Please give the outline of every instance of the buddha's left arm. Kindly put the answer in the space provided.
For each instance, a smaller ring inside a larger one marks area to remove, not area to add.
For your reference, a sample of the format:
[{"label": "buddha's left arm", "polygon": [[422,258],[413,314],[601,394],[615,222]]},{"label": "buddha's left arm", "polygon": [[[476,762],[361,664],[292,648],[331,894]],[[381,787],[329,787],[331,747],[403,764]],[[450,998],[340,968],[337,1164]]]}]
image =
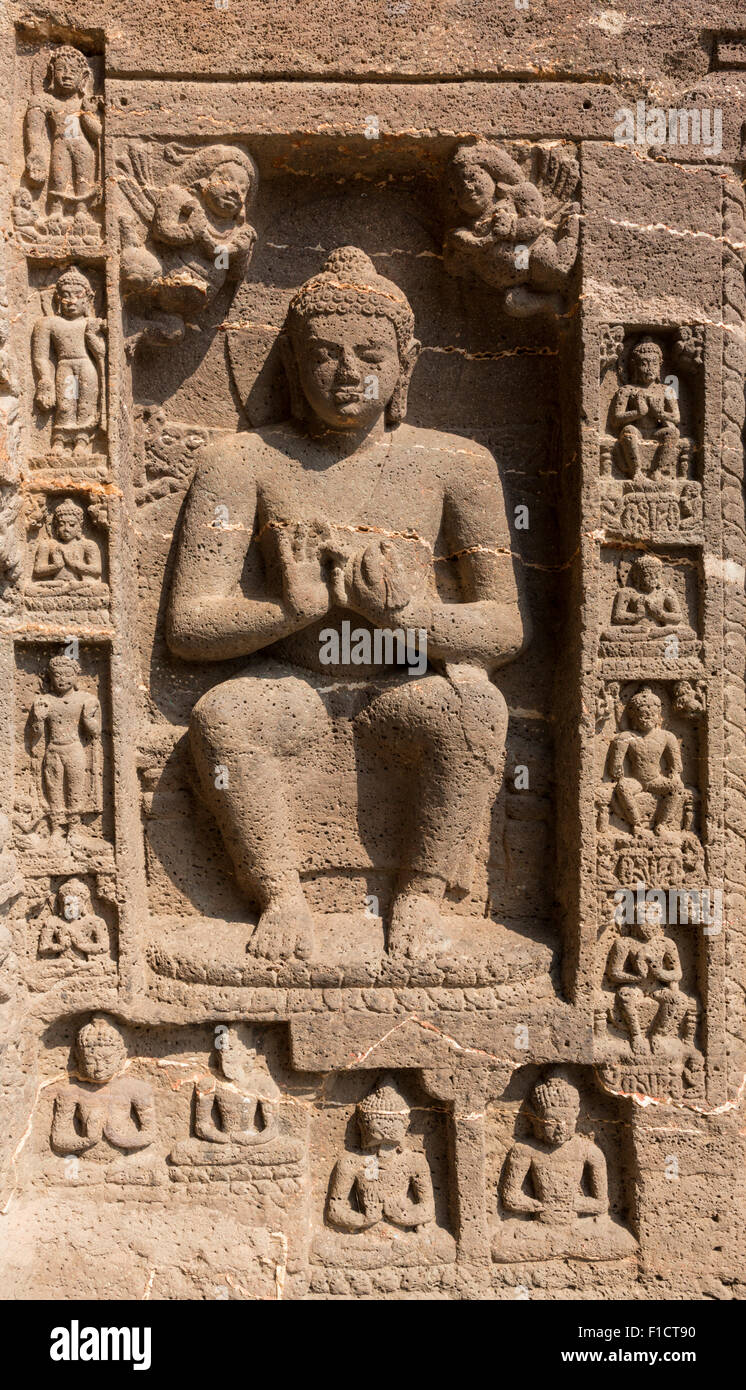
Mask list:
[{"label": "buddha's left arm", "polygon": [[601,1214],[608,1211],[608,1195],[606,1161],[600,1149],[594,1144],[589,1143],[584,1166],[584,1174],[587,1173],[591,1192],[589,1196],[581,1192],[575,1203],[575,1209],[580,1214]]},{"label": "buddha's left arm", "polygon": [[139,1087],[132,1093],[130,1116],[134,1115],[135,1123],[131,1122],[121,1134],[109,1120],[106,1127],[106,1136],[114,1146],[133,1151],[145,1148],[154,1140],[156,1133],[156,1122],[154,1101],[151,1093]]},{"label": "buddha's left arm", "polygon": [[425,622],[418,624],[408,617],[409,623],[428,627],[428,654],[443,661],[469,663],[493,669],[514,659],[527,645],[530,635],[527,607],[521,590],[511,545],[502,488],[496,463],[489,451],[473,443],[462,450],[458,465],[452,469],[445,486],[443,520],[449,556],[456,567],[463,597],[461,602],[432,601]]}]

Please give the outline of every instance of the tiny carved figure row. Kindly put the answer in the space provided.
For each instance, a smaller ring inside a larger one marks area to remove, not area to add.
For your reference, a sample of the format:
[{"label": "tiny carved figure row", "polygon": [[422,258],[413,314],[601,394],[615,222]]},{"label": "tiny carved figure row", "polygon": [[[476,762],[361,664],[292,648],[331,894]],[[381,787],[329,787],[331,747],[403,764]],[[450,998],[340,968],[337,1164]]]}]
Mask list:
[{"label": "tiny carved figure row", "polygon": [[[308,1109],[283,1092],[273,1078],[263,1048],[235,1025],[217,1025],[213,1064],[189,1077],[192,1089],[191,1134],[165,1150],[160,1138],[156,1091],[146,1071],[132,1074],[121,1030],[110,1016],[97,1014],[77,1031],[73,1073],[54,1093],[50,1145],[63,1163],[55,1175],[58,1182],[165,1185],[175,1198],[199,1185],[218,1183],[221,1191],[245,1196],[259,1191],[281,1209],[308,1189]],[[323,1206],[317,1213],[312,1259],[365,1268],[394,1259],[395,1264],[451,1261],[456,1254],[447,1211],[437,1193],[428,1147],[412,1131],[413,1109],[403,1077],[388,1072],[378,1076],[353,1109],[354,1127],[322,1186]],[[505,1153],[494,1212],[493,1258],[502,1261],[569,1256],[592,1259],[621,1258],[637,1248],[630,1232],[611,1212],[605,1153],[591,1136],[578,1130],[581,1105],[577,1084],[560,1068],[549,1068],[530,1090],[520,1120],[521,1132]],[[448,1143],[442,1144],[441,1159],[448,1164]]]}]

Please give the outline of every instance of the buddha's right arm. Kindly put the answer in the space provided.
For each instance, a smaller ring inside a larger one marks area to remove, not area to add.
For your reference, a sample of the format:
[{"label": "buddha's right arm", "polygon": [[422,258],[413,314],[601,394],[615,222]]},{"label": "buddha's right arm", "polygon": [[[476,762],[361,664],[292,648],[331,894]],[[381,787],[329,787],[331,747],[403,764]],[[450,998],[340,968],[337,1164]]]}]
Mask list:
[{"label": "buddha's right arm", "polygon": [[59,1153],[68,1154],[74,1154],[81,1153],[92,1146],[92,1141],[85,1135],[79,1135],[75,1132],[74,1117],[76,1102],[70,1097],[58,1096],[55,1101],[51,1134],[51,1143],[54,1150]]},{"label": "buddha's right arm", "polygon": [[191,486],[180,535],[167,622],[167,640],[172,653],[186,660],[207,661],[246,656],[285,637],[306,624],[292,613],[281,600],[252,598],[243,593],[241,583],[246,557],[253,535],[256,510],[256,485],[242,461],[225,454],[225,446],[215,446],[207,455]]},{"label": "buddha's right arm", "polygon": [[541,1210],[543,1204],[522,1191],[530,1166],[530,1159],[515,1147],[510,1153],[507,1160],[502,1183],[502,1202],[506,1210],[524,1213]]}]

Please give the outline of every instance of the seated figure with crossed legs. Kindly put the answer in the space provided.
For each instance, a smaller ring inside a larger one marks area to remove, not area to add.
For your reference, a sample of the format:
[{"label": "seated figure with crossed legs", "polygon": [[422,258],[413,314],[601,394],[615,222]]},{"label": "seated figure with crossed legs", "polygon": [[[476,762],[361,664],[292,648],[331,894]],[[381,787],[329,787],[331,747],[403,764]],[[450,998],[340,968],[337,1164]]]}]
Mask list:
[{"label": "seated figure with crossed legs", "polygon": [[[174,575],[167,634],[173,652],[190,661],[217,661],[264,652],[246,671],[213,687],[191,713],[190,742],[203,794],[220,827],[239,881],[262,911],[248,949],[271,959],[313,953],[313,921],[299,878],[300,856],[281,762],[305,748],[330,717],[321,691],[334,684],[337,711],[348,691],[347,713],[356,735],[370,737],[417,776],[418,788],[389,923],[388,949],[416,956],[433,948],[446,886],[462,883],[475,836],[495,790],[507,729],[507,707],[490,674],[520,653],[527,637],[496,462],[487,449],[472,441],[403,424],[410,376],[418,354],[412,309],[399,287],[379,275],[363,251],[341,247],[290,301],[283,344],[294,418],[208,449],[190,489]],[[416,629],[427,646],[428,669],[415,680],[381,647],[367,664],[320,662],[322,645],[349,618],[373,636],[382,629]],[[462,601],[446,602],[436,592],[432,552],[442,532],[457,565]],[[261,553],[261,577],[249,583],[251,557]]]}]

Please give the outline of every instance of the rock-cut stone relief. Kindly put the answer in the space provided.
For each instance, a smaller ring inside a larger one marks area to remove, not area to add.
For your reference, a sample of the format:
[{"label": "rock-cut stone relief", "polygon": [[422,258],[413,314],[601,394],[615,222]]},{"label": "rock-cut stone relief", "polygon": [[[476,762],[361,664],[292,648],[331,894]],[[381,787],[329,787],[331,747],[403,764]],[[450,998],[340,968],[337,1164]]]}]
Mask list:
[{"label": "rock-cut stone relief", "polygon": [[84,52],[67,45],[39,53],[32,64],[31,77],[32,92],[27,107],[24,126],[25,144],[25,176],[28,185],[15,192],[13,212],[15,226],[22,239],[35,242],[65,238],[89,247],[101,242],[99,211],[102,199],[102,98],[96,94],[93,69]]},{"label": "rock-cut stone relief", "polygon": [[499,1183],[499,1196],[502,1218],[493,1238],[493,1258],[498,1261],[568,1258],[609,1260],[631,1254],[636,1249],[633,1235],[610,1216],[606,1154],[589,1135],[577,1131],[581,1105],[578,1088],[559,1068],[534,1085],[527,1102],[528,1137],[515,1141],[506,1156]]},{"label": "rock-cut stone relief", "polygon": [[55,1094],[50,1142],[52,1150],[62,1158],[80,1160],[66,1174],[66,1181],[150,1184],[159,1180],[155,1153],[151,1148],[158,1133],[153,1091],[149,1082],[126,1075],[127,1049],[120,1031],[110,1017],[102,1014],[95,1016],[78,1030],[75,1047],[76,1070],[70,1079]]},{"label": "rock-cut stone relief", "polygon": [[44,314],[34,324],[31,342],[31,354],[35,385],[35,403],[41,415],[52,414],[51,453],[54,460],[61,461],[68,455],[72,463],[79,464],[89,459],[98,431],[106,433],[106,355],[105,322],[93,313],[94,293],[88,278],[75,266],[60,275],[46,301]]},{"label": "rock-cut stone relief", "polygon": [[[732,148],[620,148],[609,122],[629,76],[606,25],[603,60],[523,63],[500,47],[467,82],[440,79],[429,43],[374,84],[337,47],[311,69],[303,31],[284,70],[269,29],[254,53],[230,55],[219,38],[246,0],[213,6],[191,54],[188,17],[149,59],[124,5],[115,25],[86,1],[72,19],[35,7],[0,37],[9,52],[6,259],[0,271],[0,1205],[8,1231],[0,1295],[205,1298],[440,1298],[736,1296],[743,1287],[735,1195],[743,1167],[744,637],[743,633],[744,203]],[[694,44],[702,73],[720,49]],[[724,91],[715,65],[700,91]]]},{"label": "rock-cut stone relief", "polygon": [[558,315],[565,311],[568,282],[577,257],[580,225],[580,169],[572,148],[533,146],[529,151],[508,149],[497,144],[479,143],[460,147],[453,157],[449,173],[449,190],[456,205],[455,224],[447,233],[443,248],[447,266],[454,275],[473,275],[503,292],[506,311],[513,316]]},{"label": "rock-cut stone relief", "polygon": [[259,1047],[242,1039],[237,1029],[219,1024],[215,1038],[215,1069],[195,1081],[193,1100],[193,1134],[177,1144],[168,1156],[169,1176],[173,1182],[239,1184],[244,1192],[247,1183],[263,1187],[270,1183],[274,1202],[283,1205],[289,1196],[299,1192],[305,1151],[302,1139],[287,1130],[282,1111],[282,1094]]},{"label": "rock-cut stone relief", "polygon": [[[358,248],[339,248],[290,301],[283,343],[293,419],[208,448],[191,485],[182,527],[170,601],[168,637],[173,653],[187,660],[205,662],[263,654],[245,673],[217,685],[198,701],[190,719],[190,741],[203,795],[220,827],[240,884],[262,912],[248,949],[271,960],[314,953],[314,923],[301,883],[291,807],[283,781],[283,759],[311,743],[330,717],[323,690],[335,682],[337,707],[355,735],[392,750],[418,780],[388,928],[388,952],[413,956],[444,949],[441,903],[448,885],[470,886],[473,826],[486,816],[501,766],[507,726],[506,702],[490,676],[520,653],[529,634],[512,558],[500,478],[492,454],[475,442],[406,425],[407,389],[419,353],[411,307],[397,285],[381,276]],[[433,549],[442,527],[459,565],[461,599],[444,603],[434,586]],[[239,584],[252,545],[261,550],[266,579],[259,593],[245,594]],[[405,666],[392,632],[413,634]],[[346,652],[344,623],[354,622],[355,651]]]},{"label": "rock-cut stone relief", "polygon": [[97,694],[91,687],[78,658],[63,650],[49,659],[41,674],[41,690],[31,702],[26,722],[26,734],[29,757],[29,796],[24,806],[19,806],[18,824],[23,827],[25,852],[66,858],[102,852],[101,819],[103,807],[102,707]]},{"label": "rock-cut stone relief", "polygon": [[[602,393],[608,407],[600,444],[600,474],[604,521],[610,533],[644,540],[656,535],[674,537],[699,531],[702,519],[698,440],[693,435],[695,402],[702,369],[702,344],[700,327],[681,329],[675,338],[644,334],[629,336],[616,325],[602,348]],[[608,397],[614,367],[618,384]]]},{"label": "rock-cut stone relief", "polygon": [[146,145],[131,144],[118,160],[118,181],[126,203],[120,217],[122,293],[128,316],[127,349],[132,354],[139,345],[157,347],[177,343],[212,303],[225,284],[234,287],[245,276],[257,235],[247,216],[256,193],[258,173],[250,153],[236,145],[216,145],[194,150],[171,143],[164,151],[164,183],[155,182],[152,150]]}]

